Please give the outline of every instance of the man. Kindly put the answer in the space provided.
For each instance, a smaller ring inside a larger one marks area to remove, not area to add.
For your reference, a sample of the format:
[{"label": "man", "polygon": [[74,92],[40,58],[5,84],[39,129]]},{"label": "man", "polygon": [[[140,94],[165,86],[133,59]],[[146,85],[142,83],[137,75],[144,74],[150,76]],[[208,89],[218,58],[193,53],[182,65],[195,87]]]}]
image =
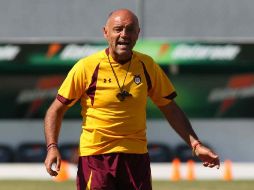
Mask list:
[{"label": "man", "polygon": [[[81,101],[83,121],[82,126],[82,131],[80,139],[80,155],[78,164],[77,181],[77,190],[88,189],[129,190],[133,189],[138,190],[148,190],[152,189],[151,182],[151,176],[149,156],[147,152],[146,125],[146,104],[148,95],[152,100],[161,110],[170,124],[175,130],[191,147],[195,155],[199,157],[203,162],[204,166],[212,167],[220,165],[218,156],[200,142],[198,138],[185,115],[173,100],[176,95],[175,89],[167,77],[151,57],[132,50],[138,38],[140,30],[137,17],[130,11],[126,9],[121,9],[113,12],[109,15],[105,27],[103,28],[104,36],[108,42],[108,48],[104,50],[82,59],[72,68],[67,77],[59,89],[57,97],[48,110],[45,117],[45,134],[48,152],[45,162],[46,169],[51,176],[56,176],[60,168],[61,158],[57,145],[62,120],[65,112],[77,101]],[[52,169],[53,163],[56,163],[56,171]]]}]

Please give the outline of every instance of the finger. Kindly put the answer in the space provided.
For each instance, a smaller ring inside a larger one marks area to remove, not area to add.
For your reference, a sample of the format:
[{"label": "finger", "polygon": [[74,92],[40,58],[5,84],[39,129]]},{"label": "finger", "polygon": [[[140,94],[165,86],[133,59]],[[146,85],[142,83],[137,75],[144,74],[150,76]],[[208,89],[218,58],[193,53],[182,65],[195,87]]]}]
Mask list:
[{"label": "finger", "polygon": [[217,166],[217,169],[221,168],[220,167],[220,161],[218,155],[215,155],[217,156],[208,163],[215,165],[212,167]]},{"label": "finger", "polygon": [[218,166],[215,168],[219,169],[220,165],[220,162],[218,158],[217,158],[213,160],[211,160],[213,161],[209,163],[208,167],[212,168],[216,166]]},{"label": "finger", "polygon": [[56,171],[60,171],[61,163],[61,159],[59,158],[57,158],[56,169]]},{"label": "finger", "polygon": [[210,163],[208,166],[208,167],[213,168],[215,165],[215,163]]},{"label": "finger", "polygon": [[56,168],[56,164],[54,161],[51,165],[50,170],[51,170],[51,174],[49,175],[53,176],[57,176],[58,174],[59,173],[55,170],[58,170]]},{"label": "finger", "polygon": [[218,157],[216,160],[215,166],[218,166],[215,168],[219,169],[220,167],[220,161]]},{"label": "finger", "polygon": [[212,158],[217,159],[218,157],[219,156],[211,151],[209,151],[208,155]]},{"label": "finger", "polygon": [[53,163],[45,163],[47,172],[52,176],[56,176],[57,174],[57,172],[52,169],[53,165]]},{"label": "finger", "polygon": [[57,176],[58,174],[59,173],[53,170],[50,171],[52,172],[48,173],[52,176]]},{"label": "finger", "polygon": [[208,162],[203,162],[203,166],[207,167],[209,164]]}]

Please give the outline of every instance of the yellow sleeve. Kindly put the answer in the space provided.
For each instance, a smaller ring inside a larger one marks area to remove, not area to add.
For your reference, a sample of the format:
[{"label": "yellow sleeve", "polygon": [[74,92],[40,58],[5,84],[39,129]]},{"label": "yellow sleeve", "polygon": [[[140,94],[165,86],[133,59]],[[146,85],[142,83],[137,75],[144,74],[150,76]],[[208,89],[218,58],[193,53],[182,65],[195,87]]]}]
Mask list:
[{"label": "yellow sleeve", "polygon": [[148,94],[154,103],[158,106],[163,106],[167,104],[173,100],[176,96],[175,88],[174,87],[170,80],[164,72],[159,66],[159,65],[154,62],[153,61],[152,68],[151,80],[152,86]]},{"label": "yellow sleeve", "polygon": [[69,72],[67,76],[60,87],[58,91],[58,97],[57,95],[58,100],[70,107],[76,103],[74,102],[77,102],[85,91],[86,78],[85,73],[84,61],[80,60],[82,61],[77,62]]}]

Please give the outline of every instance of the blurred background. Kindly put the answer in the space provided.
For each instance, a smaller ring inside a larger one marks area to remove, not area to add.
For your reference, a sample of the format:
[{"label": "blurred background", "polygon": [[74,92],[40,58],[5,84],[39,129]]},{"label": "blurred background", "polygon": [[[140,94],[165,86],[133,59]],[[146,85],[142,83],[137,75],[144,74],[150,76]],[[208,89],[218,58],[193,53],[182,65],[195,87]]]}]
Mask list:
[{"label": "blurred background", "polygon": [[[0,5],[0,97],[1,101],[0,118],[0,162],[5,164],[24,163],[43,163],[46,154],[43,130],[43,118],[48,107],[55,97],[59,86],[64,79],[69,70],[77,60],[107,47],[101,31],[108,14],[112,11],[119,8],[127,8],[136,13],[139,18],[141,29],[140,38],[134,49],[149,54],[158,63],[175,85],[178,94],[176,101],[189,117],[194,128],[202,142],[216,151],[220,155],[221,161],[229,160],[235,163],[246,163],[253,167],[254,157],[254,151],[249,147],[253,145],[254,123],[254,49],[253,1],[249,0],[184,0],[180,1],[174,0],[138,0],[134,1],[114,0],[101,1],[97,0],[1,0]],[[147,134],[149,142],[149,151],[152,162],[169,163],[175,158],[185,162],[191,159],[197,161],[191,154],[190,150],[168,125],[159,111],[152,103],[148,100],[147,113]],[[78,140],[81,128],[80,105],[78,103],[68,111],[64,120],[59,142],[61,151],[65,160],[75,164]],[[249,178],[254,178],[254,174],[250,174]]]}]

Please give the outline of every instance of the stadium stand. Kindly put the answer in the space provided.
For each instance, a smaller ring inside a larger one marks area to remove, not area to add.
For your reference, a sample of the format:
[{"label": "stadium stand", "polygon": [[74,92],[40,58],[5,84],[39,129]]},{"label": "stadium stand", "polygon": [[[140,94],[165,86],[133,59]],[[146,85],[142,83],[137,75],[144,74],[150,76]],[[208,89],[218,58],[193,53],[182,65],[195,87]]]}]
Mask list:
[{"label": "stadium stand", "polygon": [[3,144],[1,144],[0,147],[0,163],[7,162],[12,162],[14,159],[14,153],[11,147],[7,145]]},{"label": "stadium stand", "polygon": [[17,147],[16,161],[19,162],[44,162],[44,160],[46,156],[46,150],[45,143],[37,142],[28,142],[20,144],[18,148]]},{"label": "stadium stand", "polygon": [[172,148],[165,144],[159,143],[149,143],[148,146],[148,150],[151,162],[170,162],[172,161],[174,157],[174,153],[172,149]]},{"label": "stadium stand", "polygon": [[79,150],[78,148],[78,144],[70,143],[71,144],[66,143],[61,145],[60,145],[59,149],[62,157],[62,160],[69,161],[67,162],[73,163],[77,163],[78,159]]}]

